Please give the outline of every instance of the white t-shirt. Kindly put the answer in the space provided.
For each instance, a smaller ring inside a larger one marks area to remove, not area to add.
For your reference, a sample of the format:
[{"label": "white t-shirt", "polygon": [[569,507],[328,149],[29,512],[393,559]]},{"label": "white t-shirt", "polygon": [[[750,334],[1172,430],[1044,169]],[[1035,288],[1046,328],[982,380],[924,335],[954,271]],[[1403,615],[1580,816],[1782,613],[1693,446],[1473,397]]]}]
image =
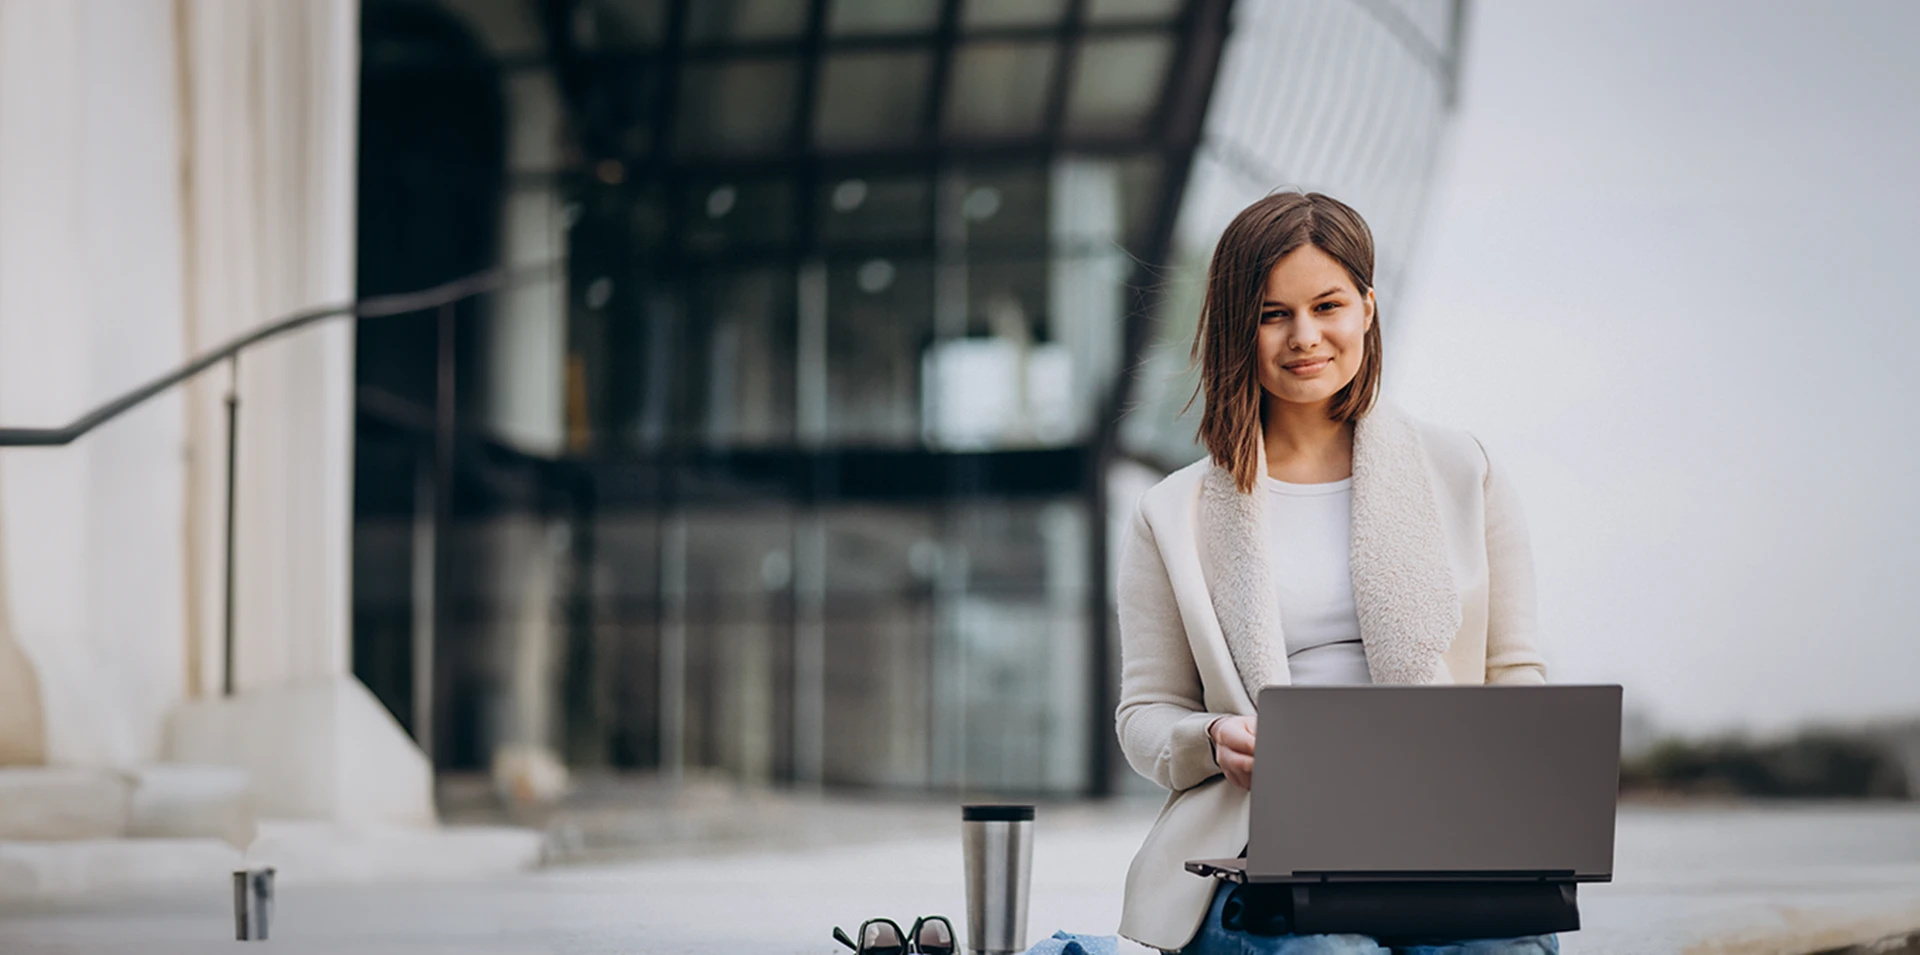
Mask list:
[{"label": "white t-shirt", "polygon": [[1371,684],[1357,617],[1350,574],[1351,512],[1351,477],[1331,483],[1291,484],[1261,473],[1258,480],[1267,498],[1271,567],[1276,586],[1291,682],[1297,685]]}]

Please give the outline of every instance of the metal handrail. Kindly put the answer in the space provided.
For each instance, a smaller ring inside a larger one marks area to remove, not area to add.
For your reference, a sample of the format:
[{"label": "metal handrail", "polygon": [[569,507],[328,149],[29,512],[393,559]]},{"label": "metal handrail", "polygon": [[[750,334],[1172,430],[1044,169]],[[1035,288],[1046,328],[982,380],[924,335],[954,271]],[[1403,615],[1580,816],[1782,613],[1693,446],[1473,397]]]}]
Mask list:
[{"label": "metal handrail", "polygon": [[295,313],[241,335],[163,375],[97,407],[64,426],[36,428],[0,428],[0,448],[63,446],[220,362],[233,359],[252,346],[324,320],[341,317],[378,318],[418,312],[458,302],[478,294],[524,285],[536,278],[553,276],[559,269],[557,262],[514,269],[497,269],[472,274],[426,289],[362,299],[352,303],[320,307]]},{"label": "metal handrail", "polygon": [[[224,401],[226,413],[226,455],[223,652],[223,694],[231,697],[235,691],[235,544],[238,419],[238,362],[240,354],[253,346],[325,320],[345,317],[380,318],[438,309],[440,318],[439,388],[435,446],[439,488],[435,498],[437,522],[447,517],[452,448],[453,402],[451,372],[454,305],[475,295],[519,286],[563,273],[561,262],[473,273],[426,289],[361,299],[352,303],[307,309],[265,324],[103,404],[61,427],[0,428],[0,447],[61,447],[223,361],[233,363],[233,375]],[[421,739],[422,745],[431,754],[431,740]],[[424,736],[423,723],[415,731]]]}]

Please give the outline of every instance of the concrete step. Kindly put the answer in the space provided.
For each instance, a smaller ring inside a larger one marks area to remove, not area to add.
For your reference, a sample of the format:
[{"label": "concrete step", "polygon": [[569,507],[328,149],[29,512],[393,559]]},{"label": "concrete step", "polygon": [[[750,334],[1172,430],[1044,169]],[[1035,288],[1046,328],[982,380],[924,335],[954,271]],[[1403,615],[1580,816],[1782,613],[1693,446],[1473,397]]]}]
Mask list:
[{"label": "concrete step", "polygon": [[231,767],[166,764],[142,767],[130,772],[135,778],[128,835],[139,838],[218,838],[239,849],[253,842],[256,830],[253,794],[248,771]]},{"label": "concrete step", "polygon": [[543,834],[531,829],[502,826],[411,827],[394,825],[342,825],[313,821],[262,820],[257,837],[246,853],[248,865],[275,867],[277,879],[290,884],[383,881],[435,881],[495,877],[536,867],[542,860]]},{"label": "concrete step", "polygon": [[128,834],[133,780],[127,773],[105,768],[56,767],[0,767],[0,840],[57,841],[111,839]]},{"label": "concrete step", "polygon": [[322,822],[261,820],[253,843],[243,852],[221,838],[135,838],[50,841],[0,841],[0,900],[70,897],[115,890],[145,890],[228,884],[233,870],[254,866],[274,866],[277,883],[295,885],[378,882],[430,882],[502,877],[540,864],[542,838],[536,831],[507,827],[447,827],[349,826]]},{"label": "concrete step", "polygon": [[80,895],[123,889],[139,889],[203,883],[223,884],[242,863],[241,851],[217,838],[193,839],[97,839],[50,842],[0,842],[0,898],[39,898]]}]

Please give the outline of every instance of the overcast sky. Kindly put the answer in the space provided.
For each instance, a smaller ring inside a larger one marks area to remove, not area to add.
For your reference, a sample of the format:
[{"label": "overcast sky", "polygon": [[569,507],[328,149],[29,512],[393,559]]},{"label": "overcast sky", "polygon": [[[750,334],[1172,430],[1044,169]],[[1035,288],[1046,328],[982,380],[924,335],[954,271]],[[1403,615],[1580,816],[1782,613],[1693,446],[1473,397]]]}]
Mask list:
[{"label": "overcast sky", "polygon": [[1475,2],[1460,115],[1440,158],[1432,203],[1399,313],[1406,323],[1390,357],[1388,391],[1420,414],[1474,429],[1515,479],[1532,524],[1544,646],[1555,682],[1622,682],[1631,704],[1678,730],[1777,729],[1807,721],[1920,713],[1920,312],[1912,281],[1920,275],[1920,3],[1591,2]]}]

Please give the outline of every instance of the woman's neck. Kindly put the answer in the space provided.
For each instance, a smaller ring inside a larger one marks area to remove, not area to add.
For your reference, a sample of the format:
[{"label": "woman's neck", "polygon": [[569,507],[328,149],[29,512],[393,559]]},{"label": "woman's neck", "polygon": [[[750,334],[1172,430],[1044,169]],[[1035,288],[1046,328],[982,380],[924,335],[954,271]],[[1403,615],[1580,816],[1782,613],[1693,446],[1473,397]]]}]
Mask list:
[{"label": "woman's neck", "polygon": [[1323,483],[1341,480],[1351,476],[1352,448],[1352,424],[1329,419],[1327,402],[1308,405],[1268,398],[1263,409],[1263,437],[1268,473],[1274,479],[1294,483]]}]

